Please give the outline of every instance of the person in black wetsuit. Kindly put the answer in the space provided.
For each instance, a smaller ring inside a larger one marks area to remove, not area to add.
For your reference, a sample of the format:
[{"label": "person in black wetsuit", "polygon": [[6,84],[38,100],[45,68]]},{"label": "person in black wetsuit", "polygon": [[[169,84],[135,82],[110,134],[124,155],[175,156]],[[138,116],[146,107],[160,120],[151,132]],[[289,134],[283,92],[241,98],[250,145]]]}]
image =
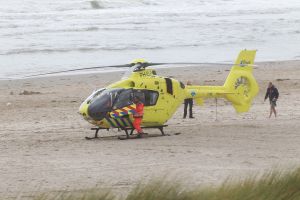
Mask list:
[{"label": "person in black wetsuit", "polygon": [[270,119],[273,112],[276,118],[277,116],[277,112],[275,108],[276,106],[276,102],[279,96],[279,94],[278,89],[271,83],[273,82],[269,82],[269,83],[266,93],[264,100],[265,101],[269,96],[270,106],[270,113],[269,117]]},{"label": "person in black wetsuit", "polygon": [[[187,108],[189,105],[189,118],[194,118],[193,115],[192,111],[193,103],[193,99],[191,98],[187,98],[189,99],[184,99],[184,113],[183,118],[185,119],[187,115]],[[191,81],[187,81],[187,85],[191,85]]]}]

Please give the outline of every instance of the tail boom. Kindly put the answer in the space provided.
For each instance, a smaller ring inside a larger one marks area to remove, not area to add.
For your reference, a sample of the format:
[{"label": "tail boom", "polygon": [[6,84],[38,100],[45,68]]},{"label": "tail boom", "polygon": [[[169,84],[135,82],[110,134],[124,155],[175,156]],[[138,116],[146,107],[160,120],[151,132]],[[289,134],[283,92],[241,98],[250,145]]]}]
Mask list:
[{"label": "tail boom", "polygon": [[240,53],[235,63],[232,67],[230,72],[223,86],[187,86],[186,94],[187,98],[194,98],[198,104],[202,104],[204,99],[211,98],[224,98],[231,102],[233,106],[238,113],[248,111],[254,98],[259,92],[259,88],[257,83],[252,73],[256,50],[244,50],[240,52]]}]

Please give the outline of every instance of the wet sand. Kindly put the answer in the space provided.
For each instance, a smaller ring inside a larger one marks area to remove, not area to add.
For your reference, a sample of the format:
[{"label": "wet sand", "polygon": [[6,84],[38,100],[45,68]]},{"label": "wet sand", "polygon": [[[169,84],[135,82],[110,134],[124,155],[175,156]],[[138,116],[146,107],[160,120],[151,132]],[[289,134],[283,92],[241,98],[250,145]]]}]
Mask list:
[{"label": "wet sand", "polygon": [[[140,180],[149,179],[167,174],[180,178],[188,185],[204,184],[209,185],[217,185],[228,177],[242,178],[250,174],[263,172],[274,167],[287,168],[300,166],[300,79],[300,61],[283,61],[259,63],[254,72],[261,89],[254,102],[253,106],[248,113],[237,115],[230,104],[220,99],[216,110],[216,104],[214,99],[206,101],[205,105],[193,107],[195,119],[182,119],[183,107],[167,122],[168,126],[165,131],[173,136],[121,141],[115,138],[110,138],[88,141],[84,137],[93,135],[93,131],[89,130],[92,126],[85,121],[77,114],[78,108],[82,101],[95,89],[103,87],[119,79],[123,73],[117,72],[104,74],[100,73],[81,75],[49,77],[22,80],[0,81],[0,109],[2,113],[0,117],[0,199],[15,199],[18,195],[24,198],[29,197],[37,191],[45,192],[50,191],[82,189],[98,186],[104,188],[110,188],[115,192],[125,193]],[[194,84],[209,85],[222,85],[231,67],[222,67],[198,67],[163,69],[157,70],[158,74],[175,78],[184,82],[189,78]],[[266,87],[269,81],[274,82],[280,93],[278,104],[278,118],[268,119],[269,109],[269,103],[263,101]],[[101,135],[106,136],[124,134],[114,130],[110,132],[103,131]],[[155,134],[158,130],[146,131]],[[24,90],[31,91],[24,96]]]}]

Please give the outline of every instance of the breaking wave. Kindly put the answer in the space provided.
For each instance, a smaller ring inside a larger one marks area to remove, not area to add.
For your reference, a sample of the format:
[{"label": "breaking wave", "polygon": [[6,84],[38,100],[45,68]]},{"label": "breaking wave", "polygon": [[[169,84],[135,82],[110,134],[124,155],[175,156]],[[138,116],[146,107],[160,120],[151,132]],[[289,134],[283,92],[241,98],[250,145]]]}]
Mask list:
[{"label": "breaking wave", "polygon": [[[71,67],[82,66],[94,64],[99,61],[90,61],[95,54],[101,54],[103,63],[118,60],[117,57],[132,59],[128,56],[149,56],[153,59],[160,60],[167,60],[185,58],[199,61],[199,53],[209,56],[200,57],[210,61],[222,60],[224,52],[232,51],[236,52],[242,48],[249,48],[262,49],[259,54],[261,58],[276,59],[291,59],[300,55],[300,0],[288,0],[284,1],[276,0],[271,4],[269,0],[183,0],[179,1],[167,0],[69,0],[60,1],[44,0],[36,0],[24,1],[21,6],[18,0],[13,1],[0,1],[0,36],[1,40],[0,51],[0,68],[12,74],[16,71],[26,73],[20,65],[30,65],[33,69],[43,65],[50,66],[60,66],[65,65]],[[3,72],[0,72],[0,77],[3,77]],[[282,52],[282,49],[290,50]],[[81,58],[77,59],[80,53]]]},{"label": "breaking wave", "polygon": [[160,4],[156,1],[150,0],[93,0],[91,1],[90,2],[91,6],[93,9],[97,9],[114,8],[119,8],[134,7],[151,6],[155,6]]}]

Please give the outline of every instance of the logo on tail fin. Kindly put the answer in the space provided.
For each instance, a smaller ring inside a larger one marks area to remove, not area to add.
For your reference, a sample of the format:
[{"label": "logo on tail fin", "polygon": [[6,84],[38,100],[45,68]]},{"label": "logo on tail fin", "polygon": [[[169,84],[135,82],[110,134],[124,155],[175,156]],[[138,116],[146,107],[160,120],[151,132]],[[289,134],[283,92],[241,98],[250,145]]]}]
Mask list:
[{"label": "logo on tail fin", "polygon": [[241,60],[240,64],[243,68],[246,64],[247,65],[251,64],[251,61],[243,60]]},{"label": "logo on tail fin", "polygon": [[193,98],[196,94],[196,92],[194,91],[193,92],[192,90],[191,95]]},{"label": "logo on tail fin", "polygon": [[235,84],[235,89],[236,89],[241,85],[248,85],[248,82],[246,77],[240,76],[242,77],[237,78],[235,83],[234,86]]}]

